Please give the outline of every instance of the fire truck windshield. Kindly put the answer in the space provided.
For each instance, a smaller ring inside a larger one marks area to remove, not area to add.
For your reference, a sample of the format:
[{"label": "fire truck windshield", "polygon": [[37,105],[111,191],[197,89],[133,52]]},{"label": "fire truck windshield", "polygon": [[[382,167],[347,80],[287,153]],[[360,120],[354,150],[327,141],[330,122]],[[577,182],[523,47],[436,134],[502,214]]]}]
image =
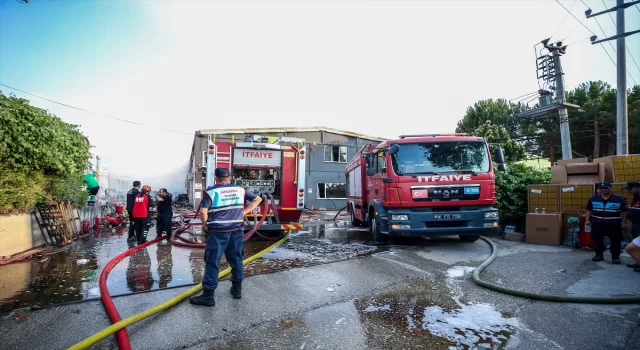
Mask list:
[{"label": "fire truck windshield", "polygon": [[452,173],[485,173],[489,172],[490,161],[485,142],[481,141],[447,141],[445,142],[411,143],[401,144],[398,152],[391,156],[392,165],[395,172],[398,175],[433,174]]}]

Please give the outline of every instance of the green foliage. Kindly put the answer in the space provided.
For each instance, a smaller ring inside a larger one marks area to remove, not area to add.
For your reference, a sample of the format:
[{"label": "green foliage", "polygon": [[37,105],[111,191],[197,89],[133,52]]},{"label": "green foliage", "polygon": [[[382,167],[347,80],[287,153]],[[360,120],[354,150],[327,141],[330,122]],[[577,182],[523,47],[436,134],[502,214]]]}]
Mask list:
[{"label": "green foliage", "polygon": [[0,214],[12,212],[29,212],[36,202],[44,200],[45,196],[53,200],[74,200],[81,204],[85,202],[86,192],[83,195],[82,176],[89,163],[90,155],[90,147],[86,142],[85,136],[79,131],[78,126],[66,123],[42,109],[31,106],[27,100],[3,95],[0,91],[0,166],[3,170],[3,189],[0,193]]},{"label": "green foliage", "polygon": [[37,202],[46,200],[46,179],[41,172],[29,172],[31,173],[16,172],[4,167],[0,167],[0,214],[14,214],[30,212]]},{"label": "green foliage", "polygon": [[491,120],[486,120],[484,123],[477,127],[474,131],[470,133],[471,135],[483,137],[488,143],[500,146],[503,150],[506,162],[509,163],[519,161],[525,159],[525,146],[511,139],[508,130],[502,125],[493,124]]},{"label": "green foliage", "polygon": [[497,208],[502,219],[524,217],[528,211],[527,202],[527,186],[531,184],[545,184],[551,182],[551,173],[548,171],[541,171],[523,164],[511,164],[506,172],[497,172],[495,176],[497,197]]}]

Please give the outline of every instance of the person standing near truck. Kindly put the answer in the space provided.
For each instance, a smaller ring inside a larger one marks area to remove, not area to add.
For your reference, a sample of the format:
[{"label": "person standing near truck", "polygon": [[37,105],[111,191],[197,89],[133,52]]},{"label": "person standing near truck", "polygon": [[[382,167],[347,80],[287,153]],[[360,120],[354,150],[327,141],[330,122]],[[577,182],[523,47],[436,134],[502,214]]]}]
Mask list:
[{"label": "person standing near truck", "polygon": [[133,181],[133,187],[127,194],[127,204],[126,208],[129,216],[129,224],[128,241],[135,241],[136,239],[135,231],[135,227],[132,214],[133,210],[134,201],[136,197],[140,192],[139,189],[141,185],[141,181]]},{"label": "person standing near truck", "polygon": [[167,240],[169,242],[172,234],[171,227],[171,219],[173,214],[172,209],[172,199],[170,195],[165,188],[161,188],[158,193],[156,197],[157,205],[157,210],[158,214],[156,227],[157,237],[161,237],[165,231]]},{"label": "person standing near truck", "polygon": [[[628,182],[625,188],[632,197],[632,200],[628,208],[628,216],[632,226],[632,234],[633,242],[628,245],[626,251],[637,261],[636,257],[640,257],[640,238],[638,238],[640,235],[640,182],[635,181],[633,182]],[[640,272],[640,263],[637,262],[633,264],[628,264],[627,267],[634,268],[634,271]]]},{"label": "person standing near truck", "polygon": [[621,264],[620,259],[622,235],[622,228],[627,226],[627,204],[625,198],[611,193],[611,184],[608,182],[601,182],[598,186],[599,190],[599,194],[592,196],[589,200],[586,207],[586,212],[585,225],[591,226],[591,234],[594,242],[595,256],[591,259],[596,262],[604,260],[603,254],[605,249],[604,244],[604,236],[608,236],[610,240],[610,250],[613,264]]},{"label": "person standing near truck", "polygon": [[[218,285],[219,264],[223,253],[232,271],[232,285],[230,292],[235,299],[241,299],[241,283],[243,279],[243,262],[244,216],[256,208],[261,203],[262,199],[254,194],[246,191],[241,187],[231,184],[231,174],[227,168],[215,168],[216,185],[207,188],[201,204],[200,215],[203,230],[207,235],[207,242],[205,252],[205,270],[202,282],[203,294],[189,299],[190,303],[196,305],[215,306],[214,293]],[[245,200],[250,202],[249,207],[244,207]]]}]

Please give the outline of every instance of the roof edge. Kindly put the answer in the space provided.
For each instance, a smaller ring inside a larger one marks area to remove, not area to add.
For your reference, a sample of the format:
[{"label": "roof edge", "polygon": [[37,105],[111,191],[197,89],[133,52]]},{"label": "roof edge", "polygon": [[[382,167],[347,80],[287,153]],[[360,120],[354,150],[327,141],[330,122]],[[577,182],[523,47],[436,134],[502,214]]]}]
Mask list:
[{"label": "roof edge", "polygon": [[201,129],[196,131],[196,134],[206,135],[215,134],[249,134],[272,133],[297,132],[312,132],[323,131],[341,135],[360,138],[377,141],[385,141],[389,139],[370,135],[358,133],[337,129],[326,127],[317,127],[289,127],[267,128],[245,128],[223,129]]}]

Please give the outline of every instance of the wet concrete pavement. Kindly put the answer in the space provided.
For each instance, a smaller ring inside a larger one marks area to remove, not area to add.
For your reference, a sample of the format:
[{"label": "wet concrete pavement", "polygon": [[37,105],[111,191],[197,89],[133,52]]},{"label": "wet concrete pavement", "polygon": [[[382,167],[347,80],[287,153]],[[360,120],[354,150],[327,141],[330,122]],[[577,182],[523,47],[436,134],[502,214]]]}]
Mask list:
[{"label": "wet concrete pavement", "polygon": [[[134,349],[249,349],[262,348],[285,349],[396,349],[419,348],[439,349],[462,348],[573,349],[638,349],[640,342],[640,305],[591,305],[538,302],[500,294],[477,287],[470,279],[471,270],[489,256],[489,247],[483,241],[467,244],[455,239],[425,240],[406,245],[388,246],[383,249],[369,245],[370,237],[359,229],[343,229],[339,227],[312,228],[291,237],[283,249],[275,252],[271,260],[289,261],[302,260],[300,267],[268,275],[258,275],[246,278],[242,300],[233,300],[228,293],[229,282],[222,281],[216,296],[217,305],[213,308],[195,307],[185,302],[128,328]],[[513,288],[544,293],[583,295],[615,295],[640,294],[640,276],[624,266],[590,262],[591,253],[563,247],[540,246],[497,240],[499,258],[483,273],[483,279]],[[0,321],[0,342],[8,349],[52,349],[65,348],[109,325],[101,303],[93,302],[5,315]],[[115,302],[123,318],[160,303],[187,289],[178,288],[117,298]],[[336,258],[334,263],[326,264],[322,254],[304,249],[313,244]],[[98,344],[95,348],[114,348],[115,340],[111,337]],[[349,242],[344,250],[330,246],[331,242]],[[31,337],[37,330],[39,338]]]}]

